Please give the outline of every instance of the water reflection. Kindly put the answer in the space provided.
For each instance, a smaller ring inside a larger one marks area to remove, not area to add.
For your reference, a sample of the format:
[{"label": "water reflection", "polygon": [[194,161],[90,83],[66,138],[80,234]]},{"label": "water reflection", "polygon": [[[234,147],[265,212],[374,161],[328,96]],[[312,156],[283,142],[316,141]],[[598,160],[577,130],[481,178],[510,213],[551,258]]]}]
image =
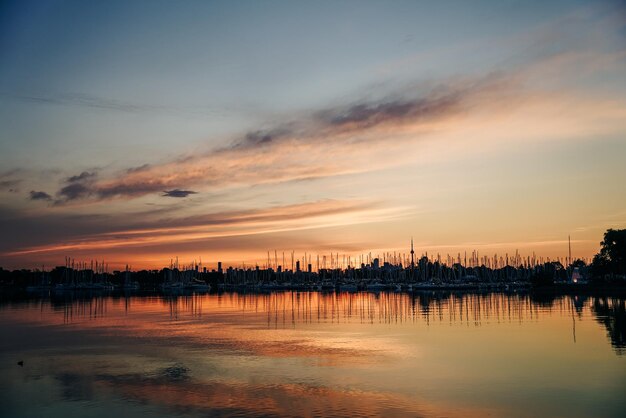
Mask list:
[{"label": "water reflection", "polygon": [[164,405],[172,412],[182,415],[198,412],[212,416],[335,416],[340,417],[355,416],[422,416],[427,409],[408,397],[355,390],[338,390],[327,387],[288,383],[278,384],[215,382],[206,383],[196,378],[174,379],[166,375],[158,374],[147,377],[139,373],[113,376],[98,376],[99,382],[106,384],[137,402]]},{"label": "water reflection", "polygon": [[604,298],[594,298],[591,305],[592,312],[595,313],[597,321],[605,326],[609,337],[613,346],[618,354],[623,355],[626,351],[626,301],[622,299],[602,297]]},{"label": "water reflection", "polygon": [[[626,344],[625,298],[587,294],[422,292],[413,294],[388,292],[366,293],[279,292],[263,294],[236,293],[144,296],[83,294],[5,300],[0,303],[0,329],[11,341],[0,341],[0,403],[8,416],[173,416],[540,416],[613,416],[623,409],[624,355]],[[25,368],[15,367],[15,357],[25,360]],[[594,385],[581,385],[580,376],[586,376]]]},{"label": "water reflection", "polygon": [[485,323],[536,321],[543,314],[552,312],[581,318],[584,310],[589,310],[598,322],[606,327],[608,337],[617,354],[624,354],[626,346],[626,298],[615,297],[545,293],[475,293],[440,291],[429,291],[410,294],[392,292],[370,293],[300,292],[204,294],[133,296],[127,295],[68,294],[58,297],[12,301],[0,304],[0,309],[7,309],[15,305],[63,313],[63,323],[70,323],[85,318],[94,320],[107,316],[109,305],[114,304],[116,312],[120,312],[120,300],[123,304],[123,312],[127,315],[148,308],[166,308],[171,320],[195,318],[201,319],[206,309],[211,313],[237,313],[247,317],[262,318],[268,328],[294,327],[299,324],[316,323],[332,324],[339,323],[400,324],[410,322],[422,321],[426,324],[433,322],[446,322],[457,325],[480,326]]}]

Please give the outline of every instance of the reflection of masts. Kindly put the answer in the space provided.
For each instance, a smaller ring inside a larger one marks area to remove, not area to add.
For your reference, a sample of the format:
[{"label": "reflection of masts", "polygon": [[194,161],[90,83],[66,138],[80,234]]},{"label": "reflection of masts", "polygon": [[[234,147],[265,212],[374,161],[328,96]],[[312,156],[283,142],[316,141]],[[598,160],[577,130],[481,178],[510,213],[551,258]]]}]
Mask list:
[{"label": "reflection of masts", "polygon": [[572,322],[572,326],[573,340],[575,344],[576,342],[576,336],[575,317],[575,308],[573,299],[569,299],[571,300]]}]

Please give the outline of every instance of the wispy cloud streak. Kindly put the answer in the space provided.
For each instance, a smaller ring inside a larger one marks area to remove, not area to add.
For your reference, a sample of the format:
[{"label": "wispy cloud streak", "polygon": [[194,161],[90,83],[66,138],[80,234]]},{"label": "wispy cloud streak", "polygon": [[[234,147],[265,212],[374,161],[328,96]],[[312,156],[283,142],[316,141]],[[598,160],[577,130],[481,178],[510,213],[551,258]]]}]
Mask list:
[{"label": "wispy cloud streak", "polygon": [[160,110],[165,110],[166,108],[162,106],[151,105],[134,103],[126,101],[101,97],[80,93],[57,93],[55,94],[4,94],[2,96],[26,102],[40,104],[68,106],[75,106],[99,109],[127,112],[140,112]]},{"label": "wispy cloud streak", "polygon": [[412,209],[404,207],[387,207],[375,202],[329,200],[284,206],[277,206],[256,210],[222,212],[213,214],[168,220],[150,221],[144,224],[135,223],[115,231],[89,235],[64,242],[26,248],[4,254],[6,256],[16,256],[41,253],[73,251],[100,250],[121,247],[140,247],[206,240],[218,238],[277,233],[384,221],[405,216]]}]

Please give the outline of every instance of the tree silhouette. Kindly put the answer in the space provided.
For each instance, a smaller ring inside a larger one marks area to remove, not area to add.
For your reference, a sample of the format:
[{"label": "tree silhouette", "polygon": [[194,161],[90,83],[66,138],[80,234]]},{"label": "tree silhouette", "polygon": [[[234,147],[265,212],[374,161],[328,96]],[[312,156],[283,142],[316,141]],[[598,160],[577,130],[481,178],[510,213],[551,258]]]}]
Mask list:
[{"label": "tree silhouette", "polygon": [[626,229],[617,230],[609,229],[604,233],[604,239],[601,243],[601,249],[599,253],[594,256],[592,267],[594,277],[602,277],[608,275],[622,275],[626,274]]}]

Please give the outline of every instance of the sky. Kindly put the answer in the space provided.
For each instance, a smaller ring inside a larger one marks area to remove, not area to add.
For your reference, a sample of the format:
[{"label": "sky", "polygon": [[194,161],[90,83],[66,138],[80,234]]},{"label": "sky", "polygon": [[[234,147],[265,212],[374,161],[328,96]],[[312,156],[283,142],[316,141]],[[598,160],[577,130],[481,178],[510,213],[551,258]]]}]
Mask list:
[{"label": "sky", "polygon": [[619,1],[575,2],[327,1],[314,2],[248,1],[1,1],[0,14],[0,267],[9,268],[63,265],[65,258],[105,260],[111,267],[156,268],[166,266],[177,256],[182,264],[201,261],[206,266],[262,263],[270,253],[359,255],[408,252],[412,237],[418,254],[515,254],[566,257],[570,235],[573,257],[593,257],[607,228],[626,228],[626,5]]}]

